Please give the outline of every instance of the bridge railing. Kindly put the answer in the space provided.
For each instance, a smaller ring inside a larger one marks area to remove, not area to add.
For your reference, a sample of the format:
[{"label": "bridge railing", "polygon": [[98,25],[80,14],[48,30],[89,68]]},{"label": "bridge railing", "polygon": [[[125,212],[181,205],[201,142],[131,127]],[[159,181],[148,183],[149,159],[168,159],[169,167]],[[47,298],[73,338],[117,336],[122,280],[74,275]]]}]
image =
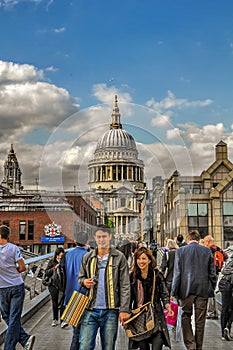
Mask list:
[{"label": "bridge railing", "polygon": [[47,266],[48,262],[52,257],[55,253],[50,253],[45,255],[44,255],[27,259],[26,258],[25,263],[27,267],[26,271],[22,273],[22,277],[24,281],[25,285],[25,292],[26,290],[25,298],[29,297],[29,299],[33,299],[48,288],[42,284],[42,280],[43,274]]},{"label": "bridge railing", "polygon": [[[24,306],[22,316],[22,321],[23,323],[27,321],[34,314],[46,303],[49,301],[49,293],[46,287],[42,283],[42,279],[43,273],[47,266],[48,262],[52,257],[55,253],[51,253],[44,255],[30,258],[26,258],[27,255],[22,252],[25,259],[25,263],[27,267],[26,271],[22,273],[22,277],[24,281],[25,285],[25,295]],[[0,316],[0,346],[4,341],[5,335],[7,328],[5,322],[1,322],[1,314]]]}]

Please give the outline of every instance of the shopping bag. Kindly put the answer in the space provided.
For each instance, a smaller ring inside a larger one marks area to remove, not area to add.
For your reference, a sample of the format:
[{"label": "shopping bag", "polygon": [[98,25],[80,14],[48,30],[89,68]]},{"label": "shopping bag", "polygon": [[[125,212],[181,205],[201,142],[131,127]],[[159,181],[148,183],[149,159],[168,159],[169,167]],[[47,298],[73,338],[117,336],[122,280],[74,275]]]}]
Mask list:
[{"label": "shopping bag", "polygon": [[87,305],[89,300],[88,296],[83,294],[76,291],[74,291],[61,317],[61,320],[65,321],[67,323],[72,325],[73,326],[77,326],[78,323]]},{"label": "shopping bag", "polygon": [[165,317],[168,328],[169,329],[171,329],[175,327],[176,326],[178,310],[178,304],[174,302],[171,301],[170,304],[171,308],[173,312],[173,315],[171,316],[168,315],[168,311],[166,309],[164,312]]}]

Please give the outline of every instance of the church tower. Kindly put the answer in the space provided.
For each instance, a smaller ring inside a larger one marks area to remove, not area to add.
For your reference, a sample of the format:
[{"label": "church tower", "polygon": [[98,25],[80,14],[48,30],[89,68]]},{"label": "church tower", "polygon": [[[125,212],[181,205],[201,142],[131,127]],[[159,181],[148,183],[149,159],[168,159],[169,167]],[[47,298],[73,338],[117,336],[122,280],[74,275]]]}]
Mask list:
[{"label": "church tower", "polygon": [[13,148],[13,144],[11,144],[11,146],[10,150],[8,154],[8,157],[4,164],[4,175],[3,180],[1,183],[2,186],[7,188],[11,191],[13,190],[16,194],[16,192],[20,192],[23,188],[21,181],[21,177],[22,173],[20,169],[16,154]]}]

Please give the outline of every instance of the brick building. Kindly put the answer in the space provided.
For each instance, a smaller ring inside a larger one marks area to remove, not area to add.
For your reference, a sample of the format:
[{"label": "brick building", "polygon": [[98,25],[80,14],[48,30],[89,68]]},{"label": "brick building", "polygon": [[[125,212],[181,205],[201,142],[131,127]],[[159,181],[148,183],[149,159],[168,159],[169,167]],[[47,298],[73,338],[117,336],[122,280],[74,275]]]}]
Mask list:
[{"label": "brick building", "polygon": [[83,230],[87,231],[91,241],[93,228],[96,224],[97,214],[94,208],[78,192],[66,193],[38,191],[30,191],[24,190],[21,181],[21,173],[17,159],[12,145],[4,166],[4,177],[0,187],[0,224],[4,224],[10,227],[11,231],[11,241],[27,250],[39,254],[45,254],[55,250],[57,246],[63,246],[66,248],[73,246],[73,237],[74,233]]}]

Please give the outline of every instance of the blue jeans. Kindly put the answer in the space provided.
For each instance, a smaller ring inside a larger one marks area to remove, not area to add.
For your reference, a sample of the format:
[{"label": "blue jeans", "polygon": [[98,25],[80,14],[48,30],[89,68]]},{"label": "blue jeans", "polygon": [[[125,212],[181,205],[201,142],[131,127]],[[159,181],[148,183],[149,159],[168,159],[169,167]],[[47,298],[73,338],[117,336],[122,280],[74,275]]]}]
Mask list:
[{"label": "blue jeans", "polygon": [[80,321],[76,327],[73,327],[73,332],[72,341],[71,343],[70,350],[79,350],[79,344],[80,330],[81,324]]},{"label": "blue jeans", "polygon": [[94,309],[92,310],[86,310],[83,315],[80,332],[80,339],[79,337],[80,343],[79,350],[93,350],[95,347],[95,341],[98,329],[100,329],[100,336],[101,340],[102,350],[115,350],[115,344],[117,336],[118,328],[118,321],[119,311],[111,309]]},{"label": "blue jeans", "polygon": [[0,309],[3,319],[6,323],[8,327],[7,329],[4,346],[4,350],[15,350],[16,344],[19,342],[24,348],[30,336],[24,330],[21,325],[21,316],[22,312],[25,293],[24,284],[19,285],[5,288],[0,288]]}]

